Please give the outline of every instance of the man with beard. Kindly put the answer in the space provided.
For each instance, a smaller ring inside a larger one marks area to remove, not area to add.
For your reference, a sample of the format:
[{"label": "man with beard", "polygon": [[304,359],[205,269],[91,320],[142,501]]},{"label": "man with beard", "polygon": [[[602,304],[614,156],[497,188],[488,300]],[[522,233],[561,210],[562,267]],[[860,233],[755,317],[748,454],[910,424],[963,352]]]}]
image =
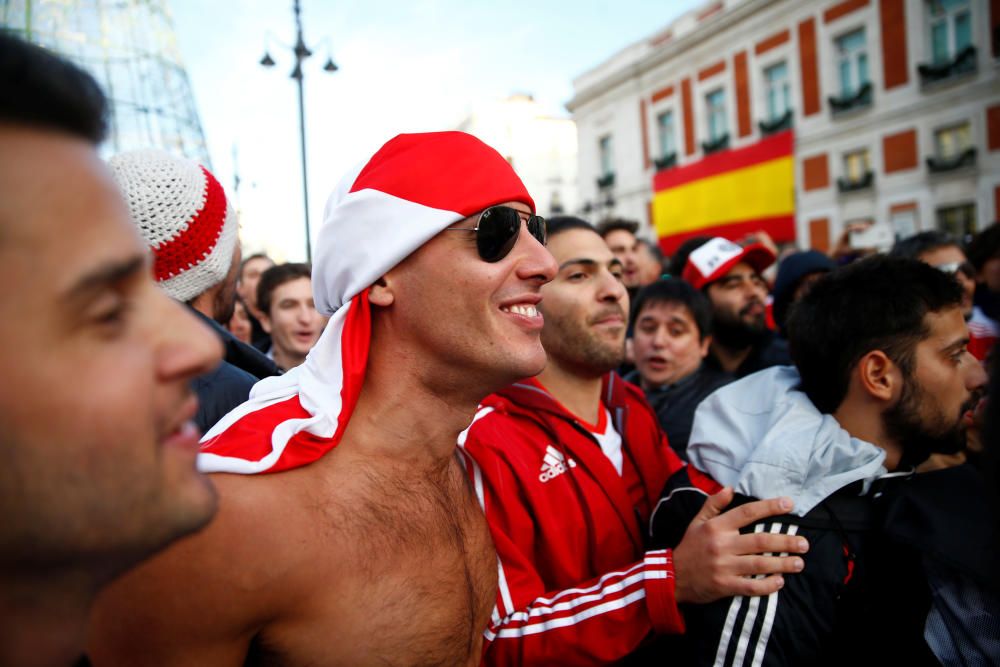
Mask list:
[{"label": "man with beard", "polygon": [[487,399],[461,441],[500,559],[499,597],[486,637],[492,641],[484,655],[486,664],[589,665],[616,663],[632,653],[654,633],[682,633],[684,625],[677,602],[705,602],[740,591],[738,594],[768,595],[785,585],[780,573],[799,571],[799,557],[761,557],[761,553],[803,553],[808,545],[792,535],[740,535],[739,528],[758,519],[785,511],[782,499],[762,501],[723,514],[732,490],[726,489],[707,500],[675,550],[646,551],[646,525],[667,476],[679,471],[689,485],[692,481],[708,491],[720,488],[696,473],[687,481],[684,467],[668,444],[639,388],[624,382],[612,371],[622,360],[628,299],[622,282],[622,265],[589,224],[573,217],[550,220],[550,248],[559,268],[554,280],[542,288],[539,307],[545,319],[541,335],[549,362],[538,378],[522,380]]},{"label": "man with beard", "polygon": [[787,344],[767,328],[766,311],[767,286],[760,273],[776,261],[773,254],[764,244],[754,243],[743,247],[716,236],[690,252],[681,276],[697,289],[702,290],[712,303],[714,335],[706,365],[712,368],[730,373],[739,378],[771,366],[791,364]]},{"label": "man with beard", "polygon": [[251,388],[260,379],[281,373],[278,367],[262,353],[239,340],[226,329],[235,309],[237,272],[241,266],[237,216],[222,187],[210,172],[195,162],[158,149],[148,149],[122,153],[110,158],[109,167],[125,198],[133,223],[153,253],[153,274],[159,285],[169,296],[187,305],[192,313],[215,331],[225,346],[225,359],[217,368],[195,379],[192,383],[200,401],[195,422],[203,433],[216,424],[224,415],[247,399]]},{"label": "man with beard", "polygon": [[[780,493],[793,497],[796,509],[787,516],[758,523],[753,530],[806,536],[812,545],[803,574],[765,601],[736,597],[687,611],[690,664],[925,664],[939,653],[948,623],[968,621],[973,616],[942,619],[931,610],[958,580],[976,593],[963,598],[964,614],[975,608],[980,631],[996,633],[996,609],[990,612],[976,583],[995,577],[995,555],[984,549],[972,518],[986,505],[973,491],[981,486],[968,466],[920,475],[912,471],[932,452],[953,450],[962,444],[964,418],[977,402],[987,378],[980,364],[967,350],[969,338],[961,307],[962,292],[955,279],[919,261],[875,256],[834,272],[815,284],[791,310],[787,329],[796,368],[772,368],[726,386],[708,398],[697,410],[688,451],[691,465],[734,487],[739,501]],[[655,543],[670,546],[701,495],[669,484],[653,525]]]}]

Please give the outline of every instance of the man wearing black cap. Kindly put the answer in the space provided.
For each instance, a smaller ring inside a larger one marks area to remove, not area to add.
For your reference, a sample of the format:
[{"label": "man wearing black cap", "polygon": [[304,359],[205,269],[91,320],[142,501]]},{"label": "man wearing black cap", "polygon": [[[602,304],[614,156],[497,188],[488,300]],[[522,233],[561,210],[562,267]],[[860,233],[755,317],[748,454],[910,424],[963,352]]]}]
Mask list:
[{"label": "man wearing black cap", "polygon": [[771,366],[791,364],[787,344],[767,328],[765,304],[768,289],[760,273],[775,262],[775,256],[767,247],[756,242],[743,247],[716,236],[691,252],[681,276],[688,282],[705,293],[712,305],[714,328],[714,335],[706,365],[741,377]]}]

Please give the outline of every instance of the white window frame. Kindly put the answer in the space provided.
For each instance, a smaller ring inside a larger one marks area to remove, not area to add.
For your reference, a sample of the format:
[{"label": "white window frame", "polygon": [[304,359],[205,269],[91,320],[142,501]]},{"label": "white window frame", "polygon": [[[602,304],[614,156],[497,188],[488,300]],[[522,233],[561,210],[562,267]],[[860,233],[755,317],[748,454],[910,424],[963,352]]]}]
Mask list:
[{"label": "white window frame", "polygon": [[[864,178],[865,174],[872,172],[872,152],[870,148],[866,147],[859,147],[842,152],[842,167],[843,179],[848,182],[853,183],[858,182]],[[850,169],[850,158],[854,155],[865,155],[863,168],[856,178],[851,176]]]},{"label": "white window frame", "polygon": [[[937,158],[942,159],[951,159],[956,157],[975,145],[973,138],[973,126],[970,119],[959,120],[959,121],[934,127],[932,131],[934,151]],[[942,151],[942,146],[940,140],[942,134],[951,131],[957,131],[964,127],[967,129],[967,140],[964,146],[956,147],[954,151],[947,154]]]},{"label": "white window frame", "polygon": [[[654,111],[656,112],[654,117],[657,135],[656,138],[659,158],[665,157],[672,153],[678,154],[677,129],[677,115],[674,107],[665,107]],[[661,118],[669,114],[671,119],[669,132],[665,133],[661,122]],[[669,137],[669,142],[664,141],[665,137]],[[669,143],[669,150],[665,144]]]},{"label": "white window frame", "polygon": [[[706,138],[708,143],[714,143],[729,134],[728,109],[725,86],[720,86],[705,93],[703,97],[705,111],[706,127]],[[716,107],[712,106],[711,98],[717,95],[720,95],[721,104]],[[714,130],[719,128],[713,127],[713,118],[718,119],[721,124],[721,132],[717,133]]]},{"label": "white window frame", "polygon": [[614,173],[614,156],[613,135],[610,133],[600,135],[598,142],[599,176],[604,177]]},{"label": "white window frame", "polygon": [[[945,64],[952,60],[956,57],[958,50],[955,42],[956,32],[955,26],[958,16],[963,13],[968,13],[970,36],[970,44],[975,44],[975,35],[976,25],[974,21],[975,17],[973,13],[973,3],[967,0],[963,6],[945,9],[943,15],[936,17],[932,15],[931,6],[934,0],[924,0],[925,32],[927,46],[928,60],[935,64]],[[933,33],[934,26],[940,23],[945,23],[947,27],[946,34],[946,53],[941,60],[935,59]]]},{"label": "white window frame", "polygon": [[[872,59],[869,51],[868,30],[866,25],[859,25],[836,36],[833,41],[833,52],[836,65],[835,74],[841,96],[848,97],[856,94],[865,83],[872,84]],[[842,41],[859,32],[863,35],[862,47],[846,52],[841,48]],[[844,81],[841,75],[842,66],[845,61],[849,64],[849,78],[850,88],[845,88]],[[863,55],[865,60],[865,82],[860,81],[860,59]]]},{"label": "white window frame", "polygon": [[[792,110],[791,73],[790,63],[785,59],[776,61],[765,66],[761,70],[764,97],[763,106],[767,111],[768,115],[767,121],[772,123],[783,117],[788,111]],[[784,110],[780,113],[776,113],[770,107],[771,95],[772,89],[776,86],[768,77],[768,72],[778,67],[784,66],[785,72],[785,76],[781,81],[783,91],[781,91],[784,99]]]}]

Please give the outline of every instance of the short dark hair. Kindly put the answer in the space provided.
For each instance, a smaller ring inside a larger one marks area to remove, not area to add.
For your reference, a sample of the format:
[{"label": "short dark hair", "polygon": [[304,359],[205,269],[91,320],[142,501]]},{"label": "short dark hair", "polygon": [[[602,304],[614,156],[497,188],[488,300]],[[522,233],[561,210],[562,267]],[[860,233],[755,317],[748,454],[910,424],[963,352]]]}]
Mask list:
[{"label": "short dark hair", "polygon": [[714,238],[710,236],[696,236],[688,239],[679,246],[674,253],[667,267],[667,273],[672,276],[681,277],[689,256],[692,252]]},{"label": "short dark hair", "polygon": [[108,109],[106,98],[93,77],[75,65],[43,48],[22,40],[9,30],[0,30],[0,122],[30,126],[61,131],[83,138],[95,145],[101,143],[106,137]]},{"label": "short dark hair", "polygon": [[239,273],[241,277],[246,266],[249,262],[258,259],[265,259],[273,263],[273,261],[266,253],[262,252],[258,252],[245,257],[241,261]]},{"label": "short dark hair", "polygon": [[612,231],[621,230],[627,231],[634,235],[636,234],[639,228],[639,224],[637,221],[618,218],[613,218],[602,221],[596,229],[603,239]]},{"label": "short dark hair", "polygon": [[1000,223],[995,222],[982,231],[975,235],[969,244],[967,251],[967,256],[969,260],[977,270],[981,270],[986,262],[990,259],[1000,254]]},{"label": "short dark hair", "polygon": [[648,249],[652,256],[662,265],[664,258],[662,250],[658,244],[643,238],[638,238],[638,244]]},{"label": "short dark hair", "polygon": [[818,409],[825,413],[832,413],[841,405],[847,393],[851,373],[861,357],[873,350],[882,350],[908,377],[913,374],[915,346],[929,334],[924,315],[960,306],[963,292],[955,278],[917,260],[884,256],[873,256],[835,270],[817,281],[802,299],[791,306],[787,322],[788,337],[791,356],[801,375],[802,388]]},{"label": "short dark hair", "polygon": [[929,230],[912,235],[895,243],[889,253],[890,256],[912,259],[918,259],[921,254],[945,247],[956,247],[964,251],[963,247],[956,239],[946,232],[935,230]]},{"label": "short dark hair", "polygon": [[595,232],[597,231],[592,224],[583,219],[572,216],[556,216],[546,219],[547,235],[551,237],[573,229],[582,229]]},{"label": "short dark hair", "polygon": [[257,301],[258,309],[264,314],[270,317],[271,298],[275,289],[281,285],[300,278],[311,278],[312,273],[310,265],[305,263],[286,263],[273,266],[262,273],[257,288]]},{"label": "short dark hair", "polygon": [[634,330],[635,324],[643,309],[646,305],[659,304],[678,303],[687,308],[699,330],[699,339],[704,340],[712,331],[712,312],[711,305],[705,294],[698,290],[682,279],[672,277],[659,280],[644,287],[639,290],[632,305],[630,316],[630,330]]}]

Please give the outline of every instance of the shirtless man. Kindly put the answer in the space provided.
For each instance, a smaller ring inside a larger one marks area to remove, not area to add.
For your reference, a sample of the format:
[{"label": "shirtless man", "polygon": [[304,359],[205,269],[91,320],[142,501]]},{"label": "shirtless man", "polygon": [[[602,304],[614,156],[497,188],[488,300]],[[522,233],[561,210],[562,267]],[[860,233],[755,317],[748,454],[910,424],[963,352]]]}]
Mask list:
[{"label": "shirtless man", "polygon": [[478,665],[497,586],[497,559],[482,512],[455,456],[456,437],[469,423],[481,398],[518,378],[537,374],[546,360],[540,341],[539,288],[555,275],[555,263],[544,247],[544,222],[532,215],[534,203],[503,157],[468,134],[449,132],[396,137],[342,183],[330,199],[318,245],[313,282],[317,307],[333,318],[303,366],[257,384],[250,400],[206,435],[200,465],[203,470],[278,473],[248,477],[243,474],[213,474],[221,499],[217,521],[110,589],[97,610],[90,647],[95,665],[304,665]]}]

